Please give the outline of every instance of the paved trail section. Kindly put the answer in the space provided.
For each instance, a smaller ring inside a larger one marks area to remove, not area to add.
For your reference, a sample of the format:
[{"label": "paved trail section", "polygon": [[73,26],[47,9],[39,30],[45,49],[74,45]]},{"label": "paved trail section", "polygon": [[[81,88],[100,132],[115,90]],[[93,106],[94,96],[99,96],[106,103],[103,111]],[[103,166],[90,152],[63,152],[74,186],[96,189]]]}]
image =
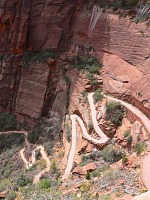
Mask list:
[{"label": "paved trail section", "polygon": [[96,113],[95,106],[93,101],[93,97],[94,93],[89,93],[88,98],[90,106],[91,112],[92,121],[95,132],[99,135],[101,139],[99,139],[99,140],[92,137],[88,133],[82,119],[78,116],[74,114],[70,116],[70,117],[72,121],[72,142],[71,149],[69,155],[66,169],[63,177],[61,178],[63,179],[67,179],[70,173],[73,166],[74,159],[76,151],[77,135],[76,125],[76,121],[77,121],[82,130],[82,134],[84,138],[95,144],[102,145],[106,144],[107,143],[109,138],[105,135],[103,131],[99,128],[98,123],[96,117]]},{"label": "paved trail section", "polygon": [[102,143],[106,143],[108,140],[109,139],[105,134],[99,127],[98,122],[96,118],[96,111],[94,103],[93,98],[94,93],[89,93],[88,95],[88,99],[90,107],[92,120],[93,126],[96,133],[100,136],[101,140]]},{"label": "paved trail section", "polygon": [[[69,175],[71,171],[73,164],[76,151],[77,136],[76,127],[76,120],[80,126],[82,130],[82,134],[84,138],[90,141],[95,144],[100,144],[98,145],[106,144],[108,140],[108,138],[100,128],[99,129],[98,123],[96,117],[96,113],[95,106],[93,101],[93,97],[94,93],[89,93],[88,95],[88,99],[90,107],[92,120],[93,125],[95,132],[99,135],[101,139],[98,140],[92,137],[88,133],[81,118],[78,116],[74,114],[75,115],[71,115],[72,125],[72,144],[70,152],[68,159],[67,165],[63,178],[64,179],[68,178]],[[105,96],[107,99],[112,101],[121,103],[122,105],[128,109],[135,115],[139,118],[139,119],[150,134],[150,121],[139,109],[128,103],[118,99],[104,94],[104,98]],[[149,190],[150,188],[150,154],[149,154],[143,159],[142,174],[142,178],[145,185]]]}]

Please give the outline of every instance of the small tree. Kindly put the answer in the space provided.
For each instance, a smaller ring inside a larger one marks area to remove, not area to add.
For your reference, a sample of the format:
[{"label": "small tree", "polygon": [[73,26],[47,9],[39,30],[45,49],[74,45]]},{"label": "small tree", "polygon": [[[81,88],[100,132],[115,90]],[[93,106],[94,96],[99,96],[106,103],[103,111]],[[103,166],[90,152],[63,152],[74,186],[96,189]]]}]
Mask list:
[{"label": "small tree", "polygon": [[110,103],[106,103],[106,120],[110,120],[116,127],[122,124],[122,120],[124,115],[124,110],[123,106],[119,103],[115,102],[108,102]]},{"label": "small tree", "polygon": [[87,172],[85,176],[87,180],[90,180],[91,179],[91,175],[90,172]]},{"label": "small tree", "polygon": [[39,184],[40,188],[45,189],[47,189],[51,187],[51,183],[49,179],[42,179]]},{"label": "small tree", "polygon": [[102,91],[100,88],[96,90],[93,97],[94,97],[95,102],[102,101],[103,98]]}]

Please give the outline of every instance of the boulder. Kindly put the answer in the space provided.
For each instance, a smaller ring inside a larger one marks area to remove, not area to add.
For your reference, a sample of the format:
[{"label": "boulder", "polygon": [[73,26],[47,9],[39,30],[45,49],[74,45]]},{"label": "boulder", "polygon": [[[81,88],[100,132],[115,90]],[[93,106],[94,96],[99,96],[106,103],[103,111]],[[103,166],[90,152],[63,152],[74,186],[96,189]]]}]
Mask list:
[{"label": "boulder", "polygon": [[94,149],[94,145],[92,144],[88,144],[87,149],[86,147],[86,152],[89,153],[93,151]]},{"label": "boulder", "polygon": [[74,169],[72,172],[72,174],[78,174],[83,175],[84,174],[83,169],[83,168],[79,166],[75,168]]},{"label": "boulder", "polygon": [[8,192],[9,191],[2,191],[4,192],[0,192],[0,198],[5,198]]},{"label": "boulder", "polygon": [[89,163],[83,167],[83,170],[84,172],[91,171],[95,170],[97,167],[95,163],[96,162],[91,162],[93,163]]}]

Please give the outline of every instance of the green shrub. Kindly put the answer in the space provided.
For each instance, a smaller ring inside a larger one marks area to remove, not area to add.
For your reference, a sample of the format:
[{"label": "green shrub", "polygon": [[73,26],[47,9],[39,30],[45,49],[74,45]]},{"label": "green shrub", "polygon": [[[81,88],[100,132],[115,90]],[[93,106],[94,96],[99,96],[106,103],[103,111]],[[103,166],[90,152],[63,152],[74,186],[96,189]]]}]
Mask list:
[{"label": "green shrub", "polygon": [[15,200],[16,196],[16,193],[12,191],[13,192],[8,192],[10,193],[6,196],[6,200]]},{"label": "green shrub", "polygon": [[11,114],[4,113],[0,113],[0,131],[4,131],[17,130],[17,121],[15,115]]},{"label": "green shrub", "polygon": [[43,179],[41,180],[40,180],[39,184],[40,188],[45,189],[47,189],[51,187],[51,184],[50,179]]},{"label": "green shrub", "polygon": [[129,3],[130,6],[136,6],[139,0],[130,0]]},{"label": "green shrub", "polygon": [[139,155],[146,150],[146,144],[143,142],[139,142],[141,143],[137,143],[134,148],[134,150],[137,154],[138,155]]},{"label": "green shrub", "polygon": [[29,67],[31,63],[35,63],[40,62],[40,63],[45,62],[48,58],[52,58],[54,59],[58,58],[59,55],[58,52],[55,51],[51,49],[47,50],[44,50],[40,52],[27,51],[23,58],[23,65],[26,69],[27,68]]},{"label": "green shrub", "polygon": [[95,79],[94,74],[99,74],[101,66],[97,58],[90,56],[75,56],[74,58],[70,60],[71,68],[75,68],[75,67],[77,68],[84,73],[86,73],[86,77],[89,81],[91,85],[92,86],[97,85],[99,84],[97,80]]},{"label": "green shrub", "polygon": [[128,130],[124,131],[124,135],[123,133],[125,139],[127,137],[130,135],[130,130]]},{"label": "green shrub", "polygon": [[123,6],[123,8],[126,4],[126,0],[120,0],[121,2],[121,6]]},{"label": "green shrub", "polygon": [[80,70],[83,71],[89,72],[91,74],[99,74],[99,69],[100,71],[101,66],[97,58],[90,56],[84,56],[86,57],[81,56],[77,56],[73,58],[72,61],[71,65],[73,68],[76,67]]},{"label": "green shrub", "polygon": [[80,188],[80,192],[81,190],[82,194],[89,192],[90,188],[90,185],[86,184],[87,183],[82,183],[82,184]]},{"label": "green shrub", "polygon": [[124,110],[121,104],[116,102],[112,102],[114,101],[107,103],[106,104],[106,120],[110,120],[116,127],[122,124],[122,120],[124,115]]},{"label": "green shrub", "polygon": [[84,91],[80,94],[82,94],[83,99],[85,103],[86,103],[88,99],[87,95],[88,97],[88,93],[85,91]]},{"label": "green shrub", "polygon": [[122,156],[122,164],[126,164],[128,161],[128,159],[124,153]]},{"label": "green shrub", "polygon": [[91,130],[93,129],[93,124],[90,120],[88,123],[88,129]]},{"label": "green shrub", "polygon": [[112,146],[108,146],[106,147],[100,152],[102,157],[104,160],[105,161],[111,164],[120,160],[121,158],[122,160],[123,152],[121,148],[116,148],[115,146],[115,148]]},{"label": "green shrub", "polygon": [[14,146],[18,145],[24,142],[24,136],[23,134],[15,133],[15,132],[12,134],[6,134],[0,135],[0,154],[2,150],[3,151],[7,149],[9,149]]},{"label": "green shrub", "polygon": [[148,191],[148,189],[146,188],[142,188],[141,193],[144,193]]},{"label": "green shrub", "polygon": [[80,166],[83,166],[89,163],[90,161],[91,163],[90,155],[85,156],[87,155],[83,155],[82,158],[82,163],[80,163]]},{"label": "green shrub", "polygon": [[34,144],[38,142],[40,134],[43,132],[42,126],[41,128],[40,124],[39,124],[35,126],[32,132],[33,133],[28,134],[28,138],[29,142]]},{"label": "green shrub", "polygon": [[60,176],[60,172],[57,161],[54,159],[51,160],[51,165],[50,170],[53,175],[55,174],[58,178]]},{"label": "green shrub", "polygon": [[85,178],[88,180],[92,179],[91,178],[91,176],[90,172],[88,172],[85,174]]},{"label": "green shrub", "polygon": [[48,155],[52,155],[53,151],[54,143],[54,141],[49,141],[51,142],[45,142],[44,145],[43,145]]},{"label": "green shrub", "polygon": [[100,101],[102,101],[103,98],[102,91],[101,89],[97,89],[94,94],[93,99],[94,97],[95,102]]},{"label": "green shrub", "polygon": [[100,196],[100,200],[111,200],[111,196],[109,194],[107,195]]},{"label": "green shrub", "polygon": [[99,84],[97,80],[95,78],[93,74],[88,73],[87,72],[86,77],[89,81],[91,86],[98,85]]},{"label": "green shrub", "polygon": [[92,177],[100,177],[101,175],[100,176],[100,171],[98,170],[96,170],[92,172]]},{"label": "green shrub", "polygon": [[127,142],[129,145],[132,141],[132,136],[130,134],[127,138]]},{"label": "green shrub", "polygon": [[31,184],[31,182],[26,176],[22,175],[21,177],[17,179],[16,183],[18,187],[23,187],[29,185],[27,184]]}]

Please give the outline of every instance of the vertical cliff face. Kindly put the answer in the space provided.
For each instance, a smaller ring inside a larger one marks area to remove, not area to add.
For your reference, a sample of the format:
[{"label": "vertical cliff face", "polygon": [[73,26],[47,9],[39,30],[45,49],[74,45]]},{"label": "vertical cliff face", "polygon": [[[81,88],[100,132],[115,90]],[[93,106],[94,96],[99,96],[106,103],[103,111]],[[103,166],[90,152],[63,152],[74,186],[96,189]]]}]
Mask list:
[{"label": "vertical cliff face", "polygon": [[[39,52],[45,49],[61,49],[65,50],[70,31],[70,24],[78,4],[78,1],[70,0],[66,1],[62,0],[45,0],[31,1],[27,0],[17,1],[7,1],[3,0],[0,5],[0,52],[1,56],[0,69],[0,87],[1,91],[0,102],[0,107],[1,111],[6,110],[16,111],[18,113],[25,114],[36,118],[42,115],[47,115],[51,107],[52,109],[56,95],[60,89],[57,85],[59,74],[58,65],[54,62],[48,62],[44,64],[37,64],[35,63],[27,69],[23,69],[23,55],[28,49]],[[62,110],[58,111],[62,114],[64,112],[65,102],[62,101]],[[63,88],[65,90],[65,83]]]},{"label": "vertical cliff face", "polygon": [[[66,95],[67,86],[64,75],[61,71],[63,64],[66,65],[65,61],[60,64],[60,60],[54,61],[50,61],[43,63],[32,63],[28,69],[23,69],[23,58],[24,54],[27,50],[31,50],[39,52],[50,48],[71,53],[71,55],[75,53],[84,54],[87,48],[94,48],[100,60],[104,66],[103,74],[104,90],[124,98],[128,97],[132,101],[133,101],[149,115],[150,104],[150,100],[149,88],[150,84],[149,80],[150,76],[149,72],[150,58],[150,28],[143,23],[137,24],[131,21],[128,17],[120,19],[118,15],[111,14],[106,11],[100,16],[90,37],[89,38],[88,31],[92,13],[91,5],[84,4],[86,1],[76,0],[24,0],[20,1],[16,0],[9,1],[3,0],[0,3],[0,95],[0,111],[9,110],[34,117],[44,116],[48,114],[49,110],[53,109],[58,112],[63,116],[66,108]],[[78,87],[80,84],[80,75],[76,80]],[[75,86],[70,86],[74,88],[71,92],[72,95],[76,90]],[[76,106],[74,100],[71,100],[71,105]],[[73,80],[73,77],[68,77]]]}]

